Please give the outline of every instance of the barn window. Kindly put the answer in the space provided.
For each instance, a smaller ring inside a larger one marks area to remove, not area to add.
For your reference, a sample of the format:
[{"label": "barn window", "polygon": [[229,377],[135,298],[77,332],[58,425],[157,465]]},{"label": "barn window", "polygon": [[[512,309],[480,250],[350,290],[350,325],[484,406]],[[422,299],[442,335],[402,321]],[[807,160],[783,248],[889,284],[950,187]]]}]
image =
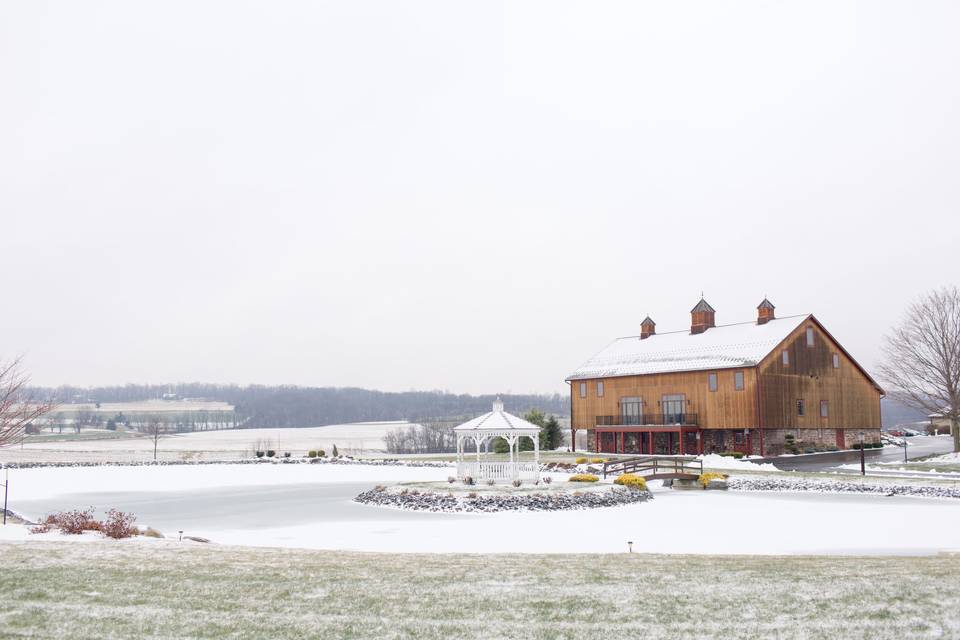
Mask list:
[{"label": "barn window", "polygon": [[741,431],[736,431],[734,434],[734,440],[735,444],[742,445],[745,441],[744,435]]},{"label": "barn window", "polygon": [[833,357],[833,367],[836,369],[840,367],[840,359],[838,354],[834,353],[832,357]]},{"label": "barn window", "polygon": [[735,390],[744,390],[744,375],[742,371],[736,371],[735,374]]},{"label": "barn window", "polygon": [[604,393],[604,385],[603,381],[598,381],[596,384],[596,391],[597,397],[603,397]]},{"label": "barn window", "polygon": [[582,381],[579,385],[579,394],[581,398],[586,398],[587,394],[587,383]]},{"label": "barn window", "polygon": [[805,400],[801,398],[797,400],[797,416],[805,416]]},{"label": "barn window", "polygon": [[820,403],[820,416],[824,418],[828,417],[828,401],[823,399]]},{"label": "barn window", "polygon": [[790,361],[789,360],[789,351],[787,350],[783,350],[782,353],[782,362],[784,366],[789,365]]},{"label": "barn window", "polygon": [[814,346],[814,331],[812,327],[807,327],[806,332],[806,344],[809,348]]},{"label": "barn window", "polygon": [[710,392],[716,392],[718,388],[718,378],[717,373],[708,373],[708,387]]}]

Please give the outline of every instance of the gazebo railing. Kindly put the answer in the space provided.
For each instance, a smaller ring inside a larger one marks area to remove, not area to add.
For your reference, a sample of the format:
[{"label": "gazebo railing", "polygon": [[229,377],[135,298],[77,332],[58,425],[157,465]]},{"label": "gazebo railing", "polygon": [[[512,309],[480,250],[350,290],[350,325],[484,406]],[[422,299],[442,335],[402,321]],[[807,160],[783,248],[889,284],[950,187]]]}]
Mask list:
[{"label": "gazebo railing", "polygon": [[463,478],[469,476],[476,481],[491,480],[498,481],[509,481],[515,479],[533,481],[539,480],[539,464],[532,462],[513,462],[505,461],[477,462],[463,461],[458,464],[458,477]]}]

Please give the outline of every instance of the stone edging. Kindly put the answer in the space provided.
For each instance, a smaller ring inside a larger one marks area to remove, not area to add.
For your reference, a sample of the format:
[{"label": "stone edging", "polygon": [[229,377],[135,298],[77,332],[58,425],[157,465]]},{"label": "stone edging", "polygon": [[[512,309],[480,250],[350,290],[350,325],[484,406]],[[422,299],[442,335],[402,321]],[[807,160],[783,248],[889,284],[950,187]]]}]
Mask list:
[{"label": "stone edging", "polygon": [[615,487],[603,492],[592,491],[579,493],[549,493],[518,495],[479,495],[475,498],[454,496],[440,493],[398,493],[380,489],[375,489],[359,494],[353,501],[364,504],[412,510],[438,512],[480,512],[581,510],[644,502],[653,498],[651,492]]},{"label": "stone edging", "polygon": [[898,495],[934,498],[960,498],[960,487],[951,487],[924,485],[904,485],[873,483],[874,484],[834,480],[805,479],[747,478],[730,477],[727,481],[728,490],[737,491],[813,492],[826,493],[845,493],[876,494],[889,496]]}]

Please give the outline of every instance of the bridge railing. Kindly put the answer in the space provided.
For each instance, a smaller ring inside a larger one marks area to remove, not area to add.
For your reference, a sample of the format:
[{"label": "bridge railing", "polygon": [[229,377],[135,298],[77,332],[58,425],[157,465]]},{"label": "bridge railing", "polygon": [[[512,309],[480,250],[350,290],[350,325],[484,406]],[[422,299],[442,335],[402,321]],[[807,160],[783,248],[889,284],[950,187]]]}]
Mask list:
[{"label": "bridge railing", "polygon": [[671,475],[693,475],[700,476],[703,472],[703,462],[694,456],[636,456],[636,457],[612,459],[603,463],[603,478],[607,477],[608,473],[632,473],[644,476]]}]

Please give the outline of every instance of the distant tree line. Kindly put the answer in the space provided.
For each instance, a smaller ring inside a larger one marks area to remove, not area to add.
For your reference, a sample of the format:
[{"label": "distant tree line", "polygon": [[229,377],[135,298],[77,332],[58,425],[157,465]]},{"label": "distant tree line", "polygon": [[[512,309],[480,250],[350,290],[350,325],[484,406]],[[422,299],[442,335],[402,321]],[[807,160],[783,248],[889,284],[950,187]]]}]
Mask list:
[{"label": "distant tree line", "polygon": [[[387,453],[403,454],[416,453],[448,453],[456,451],[456,439],[453,428],[475,416],[466,415],[455,419],[440,421],[427,421],[404,428],[400,428],[388,433],[383,437]],[[540,427],[539,448],[544,451],[556,449],[563,444],[563,434],[557,418],[552,415],[547,415],[538,409],[532,409],[523,414],[524,419]],[[492,450],[496,453],[508,453],[509,446],[504,438],[495,438],[492,442]],[[520,451],[529,451],[534,449],[533,441],[529,438],[519,438],[518,445]]]},{"label": "distant tree line", "polygon": [[[171,385],[137,385],[85,388],[67,386],[34,389],[36,395],[57,403],[65,410],[71,402],[95,403],[143,401],[160,398],[172,393],[181,398],[200,398],[230,403],[235,407],[236,425],[246,428],[306,427],[355,422],[406,420],[413,422],[430,422],[462,416],[471,417],[489,411],[496,395],[479,395],[455,394],[438,391],[385,392],[356,388],[347,388],[252,385],[248,386],[191,383]],[[520,414],[535,409],[548,413],[564,415],[569,411],[569,398],[565,395],[506,394],[501,396],[509,412]]]}]

